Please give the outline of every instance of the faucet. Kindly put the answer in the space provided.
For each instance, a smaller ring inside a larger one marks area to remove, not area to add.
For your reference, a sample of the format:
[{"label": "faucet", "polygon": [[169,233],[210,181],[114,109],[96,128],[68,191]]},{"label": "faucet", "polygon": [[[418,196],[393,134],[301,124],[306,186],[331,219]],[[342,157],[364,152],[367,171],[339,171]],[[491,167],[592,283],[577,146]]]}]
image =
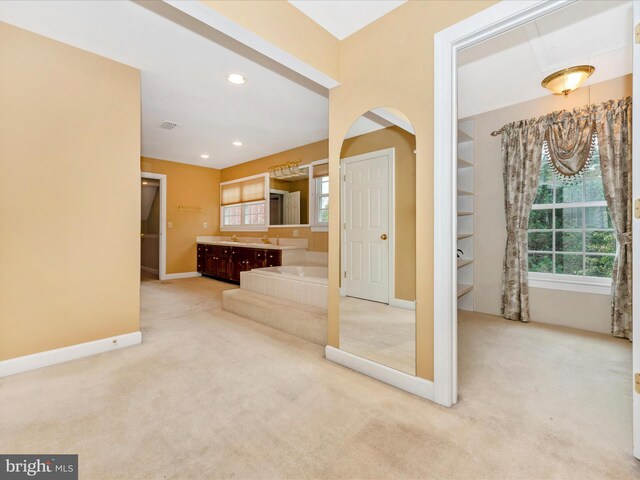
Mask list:
[{"label": "faucet", "polygon": [[230,238],[231,241],[235,242],[239,242],[239,238],[238,238],[237,234],[233,234]]},{"label": "faucet", "polygon": [[272,244],[272,243],[267,234],[265,233],[263,237],[261,239],[262,243],[267,244]]}]

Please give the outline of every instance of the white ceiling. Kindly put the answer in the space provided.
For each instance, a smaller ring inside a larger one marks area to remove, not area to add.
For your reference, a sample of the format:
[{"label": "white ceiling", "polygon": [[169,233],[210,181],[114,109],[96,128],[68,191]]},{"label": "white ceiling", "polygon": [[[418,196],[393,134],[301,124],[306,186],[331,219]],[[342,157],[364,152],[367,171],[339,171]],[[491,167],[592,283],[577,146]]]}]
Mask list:
[{"label": "white ceiling", "polygon": [[[142,152],[145,156],[216,168],[223,168],[328,138],[328,102],[326,90],[305,82],[302,78],[241,47],[163,2],[99,1],[44,1],[38,2],[0,1],[0,20],[137,68],[141,70],[142,106]],[[227,83],[226,76],[232,72],[242,73],[248,80],[244,86],[238,86]],[[172,131],[158,128],[164,120],[179,124]],[[235,140],[243,141],[243,147],[235,147],[230,143]],[[199,157],[206,153],[211,157],[206,160]]]},{"label": "white ceiling", "polygon": [[342,40],[373,22],[406,2],[407,0],[295,0],[289,0],[289,2],[338,39]]},{"label": "white ceiling", "polygon": [[595,66],[596,71],[585,85],[596,83],[631,73],[632,63],[632,9],[630,1],[582,1],[521,27],[462,51],[459,56],[459,70],[458,97],[459,119],[545,96],[551,94],[540,85],[543,78],[553,72],[573,65],[588,64]]}]

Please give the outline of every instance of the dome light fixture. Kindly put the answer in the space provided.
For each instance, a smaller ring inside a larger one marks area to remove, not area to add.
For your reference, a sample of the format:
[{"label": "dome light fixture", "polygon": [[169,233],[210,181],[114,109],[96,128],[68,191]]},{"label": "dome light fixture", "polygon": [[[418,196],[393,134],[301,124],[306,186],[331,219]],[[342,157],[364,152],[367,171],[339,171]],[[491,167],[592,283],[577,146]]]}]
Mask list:
[{"label": "dome light fixture", "polygon": [[208,154],[202,154],[199,156],[203,159],[208,159],[210,158]]},{"label": "dome light fixture", "polygon": [[236,73],[231,73],[226,77],[229,82],[235,85],[240,85],[245,84],[247,80],[246,79],[243,75]]},{"label": "dome light fixture", "polygon": [[588,65],[578,65],[552,73],[542,80],[541,85],[556,95],[567,95],[581,86],[595,71],[595,67]]},{"label": "dome light fixture", "polygon": [[233,140],[232,145],[233,145],[237,147],[239,147],[243,145],[244,144],[240,141],[238,140],[234,141]]}]

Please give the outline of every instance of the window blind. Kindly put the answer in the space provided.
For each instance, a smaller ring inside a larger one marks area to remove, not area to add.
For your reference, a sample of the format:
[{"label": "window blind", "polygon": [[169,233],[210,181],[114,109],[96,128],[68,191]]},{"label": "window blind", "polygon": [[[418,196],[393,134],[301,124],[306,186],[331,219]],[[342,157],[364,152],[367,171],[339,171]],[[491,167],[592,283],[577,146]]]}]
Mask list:
[{"label": "window blind", "polygon": [[220,186],[221,187],[221,205],[228,205],[246,202],[265,200],[265,183],[264,176],[252,179]]},{"label": "window blind", "polygon": [[313,168],[313,178],[315,178],[324,177],[329,175],[329,165],[327,162],[326,164],[322,164],[314,165]]}]

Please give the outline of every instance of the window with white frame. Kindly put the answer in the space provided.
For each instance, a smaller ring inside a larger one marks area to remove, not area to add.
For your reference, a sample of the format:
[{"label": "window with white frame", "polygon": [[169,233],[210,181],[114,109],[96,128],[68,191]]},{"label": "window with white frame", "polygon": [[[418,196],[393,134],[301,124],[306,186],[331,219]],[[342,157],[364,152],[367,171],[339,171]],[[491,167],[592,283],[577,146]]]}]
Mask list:
[{"label": "window with white frame", "polygon": [[603,283],[603,280],[611,278],[617,245],[604,194],[598,149],[596,148],[583,175],[572,184],[565,184],[556,178],[547,154],[543,154],[538,190],[529,218],[528,237],[528,263],[532,278],[565,280],[575,280],[586,283]]},{"label": "window with white frame", "polygon": [[267,229],[267,221],[265,192],[267,191],[266,182],[268,177],[264,175],[259,175],[221,184],[221,230],[228,231],[240,230],[255,231],[262,231]]},{"label": "window with white frame", "polygon": [[313,226],[325,229],[328,227],[329,213],[329,176],[328,163],[313,164],[313,185],[315,198],[314,203],[313,222]]},{"label": "window with white frame", "polygon": [[324,225],[328,224],[329,212],[329,177],[326,176],[315,178],[316,188],[316,224],[320,225]]}]

